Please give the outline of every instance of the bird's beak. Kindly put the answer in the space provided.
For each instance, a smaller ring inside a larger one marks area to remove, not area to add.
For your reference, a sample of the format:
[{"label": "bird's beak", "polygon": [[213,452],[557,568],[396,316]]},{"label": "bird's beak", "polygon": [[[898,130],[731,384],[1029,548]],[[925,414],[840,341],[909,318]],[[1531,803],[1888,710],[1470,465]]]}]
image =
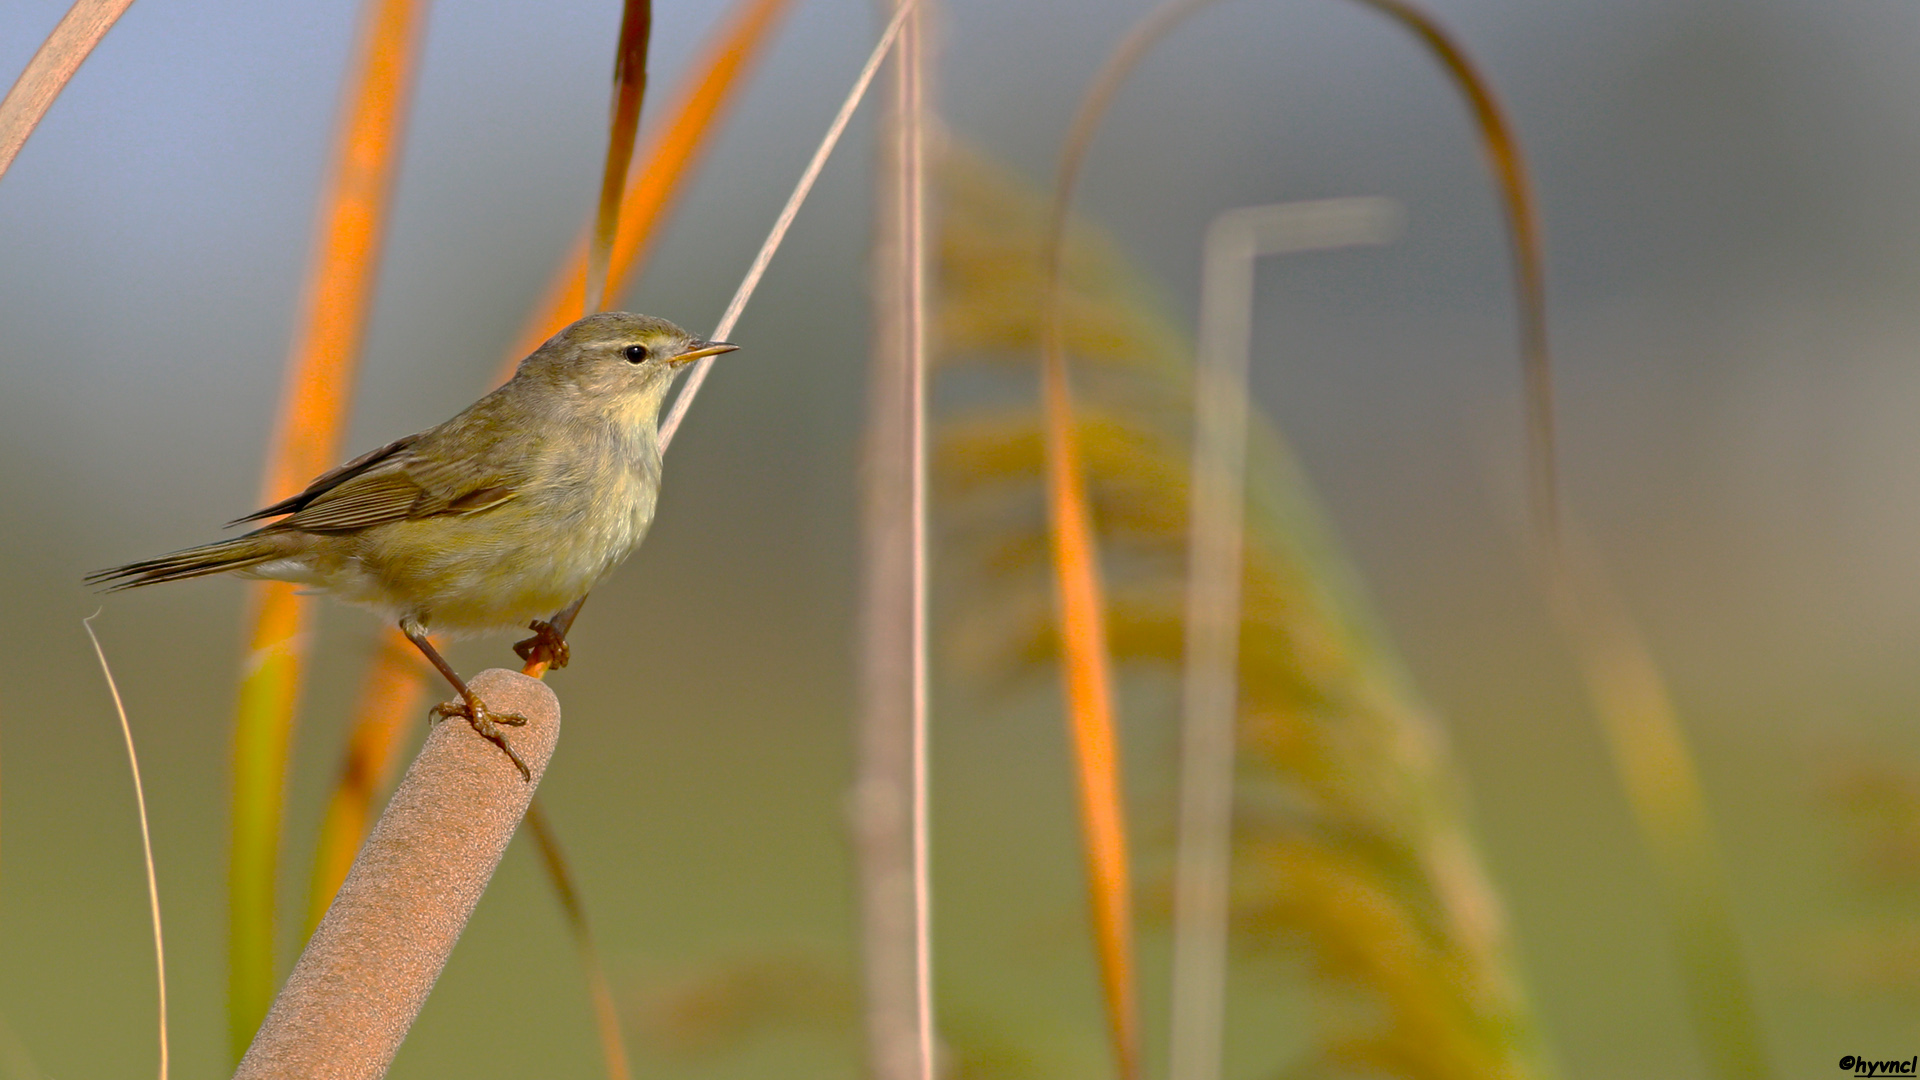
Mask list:
[{"label": "bird's beak", "polygon": [[672,358],[673,364],[679,365],[703,358],[737,350],[738,346],[731,343],[696,340],[691,342],[688,349]]}]

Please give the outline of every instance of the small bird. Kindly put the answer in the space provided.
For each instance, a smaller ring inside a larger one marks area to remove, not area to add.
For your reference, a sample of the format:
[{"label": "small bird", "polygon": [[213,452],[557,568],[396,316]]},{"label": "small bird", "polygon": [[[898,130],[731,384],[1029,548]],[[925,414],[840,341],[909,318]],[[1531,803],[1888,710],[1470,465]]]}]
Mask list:
[{"label": "small bird", "polygon": [[577,604],[640,544],[654,516],[661,473],[658,414],[676,371],[691,361],[737,349],[732,343],[700,340],[661,318],[607,311],[581,319],[558,333],[520,363],[513,378],[448,421],[355,458],[316,479],[303,491],[229,524],[278,519],[241,536],[90,574],[86,580],[115,590],[224,572],[306,585],[387,614],[460,695],[432,710],[436,719],[461,715],[530,779],[528,768],[499,728],[526,723],[518,714],[491,712],[428,640],[428,631],[467,634],[527,624],[536,636],[515,646],[521,657],[565,666],[569,653],[563,634],[543,617]]}]

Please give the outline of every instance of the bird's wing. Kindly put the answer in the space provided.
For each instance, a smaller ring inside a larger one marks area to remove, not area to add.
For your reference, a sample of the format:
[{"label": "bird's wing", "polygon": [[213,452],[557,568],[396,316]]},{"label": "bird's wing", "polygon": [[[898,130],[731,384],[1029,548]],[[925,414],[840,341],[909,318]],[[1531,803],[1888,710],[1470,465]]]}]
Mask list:
[{"label": "bird's wing", "polygon": [[297,512],[346,483],[364,474],[406,450],[421,438],[420,433],[400,439],[347,462],[320,476],[299,493],[229,523],[229,527]]},{"label": "bird's wing", "polygon": [[519,486],[504,470],[475,469],[470,458],[457,465],[419,456],[409,449],[425,436],[416,434],[350,462],[316,480],[307,490],[246,520],[292,512],[278,524],[313,532],[351,531],[390,522],[446,514],[470,514],[494,507],[512,498]]}]

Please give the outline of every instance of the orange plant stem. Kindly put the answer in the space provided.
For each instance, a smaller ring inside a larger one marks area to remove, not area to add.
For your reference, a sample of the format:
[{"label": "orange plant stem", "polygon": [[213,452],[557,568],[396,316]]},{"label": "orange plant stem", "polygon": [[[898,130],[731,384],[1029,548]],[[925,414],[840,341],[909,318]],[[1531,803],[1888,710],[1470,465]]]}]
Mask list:
[{"label": "orange plant stem", "polygon": [[[791,0],[744,0],[701,62],[690,69],[697,74],[680,88],[666,125],[653,131],[640,154],[646,165],[629,183],[623,196],[609,260],[606,295],[611,304],[643,265],[658,223],[683,188],[686,175],[708,143],[715,120],[734,99],[744,75],[770,36],[769,30]],[[513,349],[502,379],[510,377],[519,360],[577,317],[584,308],[591,226],[582,234]]]},{"label": "orange plant stem", "polygon": [[[298,490],[336,460],[378,264],[379,252],[418,47],[424,35],[424,5],[414,0],[369,0],[363,14],[315,246],[299,332],[289,359],[287,383],[262,489],[264,501],[274,501]],[[229,1037],[235,1056],[244,1051],[274,995],[275,896],[287,766],[309,616],[291,586],[277,583],[258,586],[234,737],[234,815],[230,880]]]}]

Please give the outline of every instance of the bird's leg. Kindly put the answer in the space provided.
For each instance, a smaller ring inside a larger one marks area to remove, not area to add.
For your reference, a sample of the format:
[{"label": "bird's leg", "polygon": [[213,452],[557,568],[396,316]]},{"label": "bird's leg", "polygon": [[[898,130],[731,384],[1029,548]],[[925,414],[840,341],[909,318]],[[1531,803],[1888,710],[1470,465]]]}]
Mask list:
[{"label": "bird's leg", "polygon": [[491,712],[439,653],[427,638],[424,627],[411,618],[401,620],[400,629],[448,681],[459,695],[459,699],[438,704],[429,711],[433,722],[455,715],[464,717],[476,733],[496,745],[520,772],[524,780],[530,782],[530,770],[518,753],[507,743],[500,726],[522,726],[528,721],[520,714]]},{"label": "bird's leg", "polygon": [[544,662],[549,668],[557,669],[566,667],[570,658],[570,648],[563,633],[550,622],[543,620],[533,620],[529,625],[535,636],[516,643],[513,648],[517,655],[525,662]]},{"label": "bird's leg", "polygon": [[567,667],[570,657],[570,649],[565,637],[586,599],[584,596],[553,616],[551,620],[535,620],[528,625],[535,632],[535,636],[515,644],[514,649],[523,661],[530,663],[545,663],[548,667],[556,669]]}]

